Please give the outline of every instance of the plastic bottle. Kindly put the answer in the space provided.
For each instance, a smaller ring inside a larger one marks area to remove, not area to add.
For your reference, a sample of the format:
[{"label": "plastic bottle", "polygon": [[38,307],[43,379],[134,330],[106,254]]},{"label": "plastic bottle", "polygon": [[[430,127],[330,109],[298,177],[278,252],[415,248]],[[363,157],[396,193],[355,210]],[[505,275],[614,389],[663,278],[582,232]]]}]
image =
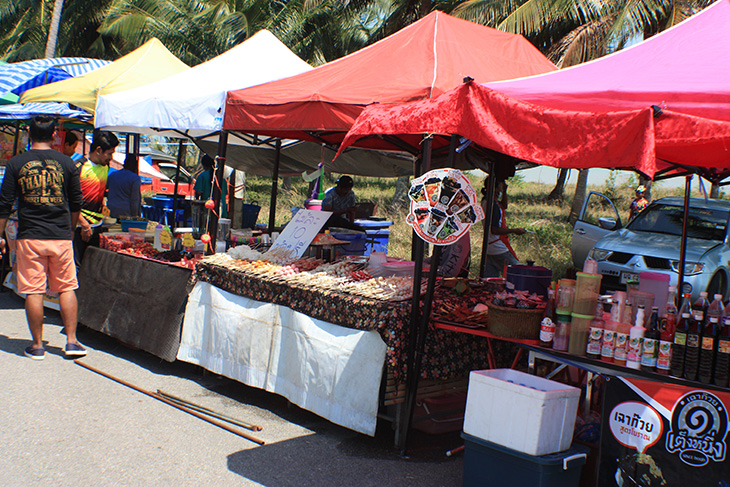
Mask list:
[{"label": "plastic bottle", "polygon": [[613,313],[614,308],[618,306],[615,301],[612,310],[612,317],[605,324],[602,341],[601,354],[600,359],[605,362],[614,363],[615,336],[617,327],[617,321],[614,320]]},{"label": "plastic bottle", "polygon": [[714,294],[712,303],[709,306],[707,312],[707,319],[702,333],[698,374],[700,382],[708,384],[712,382],[717,339],[720,331],[720,321],[723,315],[722,295]]},{"label": "plastic bottle", "polygon": [[631,307],[629,303],[626,303],[623,309],[622,317],[616,326],[614,352],[614,363],[622,366],[626,365],[629,343],[629,335],[631,326],[631,322],[630,318],[631,314]]},{"label": "plastic bottle", "polygon": [[657,373],[664,375],[668,375],[671,367],[672,345],[677,319],[677,310],[675,302],[676,296],[676,286],[670,286],[668,291],[667,302],[665,306],[664,317],[661,321],[660,340],[657,361]]},{"label": "plastic bottle", "polygon": [[702,332],[705,324],[706,316],[706,312],[709,306],[707,299],[707,293],[703,291],[692,307],[692,317],[689,323],[689,328],[687,332],[687,338],[685,358],[684,378],[688,380],[698,380],[699,359],[701,347]]},{"label": "plastic bottle", "polygon": [[690,301],[690,294],[685,292],[683,299],[675,332],[672,348],[672,352],[670,374],[675,377],[683,377],[685,361],[687,333],[690,325],[692,309]]},{"label": "plastic bottle", "polygon": [[660,336],[659,325],[659,312],[658,307],[653,307],[648,326],[644,335],[641,352],[640,365],[641,370],[648,372],[656,372],[656,368],[658,355],[658,349]]},{"label": "plastic bottle", "polygon": [[726,307],[725,307],[721,323],[721,329],[717,341],[717,350],[714,369],[714,384],[723,387],[728,387],[728,382],[730,375],[730,301]]},{"label": "plastic bottle", "polygon": [[553,289],[548,289],[548,297],[546,305],[540,325],[540,335],[539,333],[540,346],[548,348],[552,348],[553,344],[556,326],[555,303]]},{"label": "plastic bottle", "polygon": [[158,224],[155,228],[154,235],[154,241],[153,245],[156,250],[161,251],[162,251],[161,237],[162,229],[163,231],[163,226],[162,224]]},{"label": "plastic bottle", "polygon": [[640,362],[642,343],[645,331],[646,331],[643,325],[644,321],[644,309],[643,305],[639,305],[636,315],[635,325],[631,327],[629,337],[629,346],[626,364],[627,367],[634,369],[640,369]]},{"label": "plastic bottle", "polygon": [[560,351],[566,351],[568,350],[571,322],[571,315],[561,314],[557,314],[557,318],[555,334],[553,342],[553,349]]},{"label": "plastic bottle", "polygon": [[591,320],[590,325],[588,339],[586,349],[586,356],[593,359],[599,359],[601,355],[603,333],[605,326],[605,322],[603,318],[604,311],[603,308],[603,304],[598,300],[593,320]]}]

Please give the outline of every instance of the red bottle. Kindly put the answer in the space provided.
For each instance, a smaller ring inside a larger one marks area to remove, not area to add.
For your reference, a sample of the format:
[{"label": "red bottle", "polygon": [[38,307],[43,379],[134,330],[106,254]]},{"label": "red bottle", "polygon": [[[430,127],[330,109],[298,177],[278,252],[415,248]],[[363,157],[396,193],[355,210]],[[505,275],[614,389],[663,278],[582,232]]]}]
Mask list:
[{"label": "red bottle", "polygon": [[675,299],[676,287],[670,286],[665,312],[665,316],[661,323],[659,349],[657,361],[657,373],[663,375],[668,375],[670,371],[671,366],[672,348],[677,318],[677,309],[675,303]]},{"label": "red bottle", "polygon": [[548,289],[548,296],[546,305],[540,325],[540,332],[539,337],[541,346],[548,348],[553,348],[553,344],[555,333],[557,319],[555,311],[554,293],[552,289]]}]

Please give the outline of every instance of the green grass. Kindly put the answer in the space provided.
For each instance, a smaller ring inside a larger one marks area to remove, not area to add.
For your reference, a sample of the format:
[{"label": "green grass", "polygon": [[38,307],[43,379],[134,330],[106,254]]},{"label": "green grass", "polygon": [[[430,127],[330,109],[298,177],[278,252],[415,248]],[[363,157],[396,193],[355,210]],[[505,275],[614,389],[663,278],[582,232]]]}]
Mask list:
[{"label": "green grass", "polygon": [[[553,188],[553,184],[526,183],[518,177],[510,181],[508,193],[510,200],[507,216],[508,226],[525,228],[536,233],[510,237],[510,241],[522,263],[533,261],[538,265],[552,269],[554,279],[563,278],[572,266],[570,251],[572,226],[567,222],[573,197],[574,185],[565,186],[565,199],[559,202],[546,202],[547,196]],[[405,222],[407,208],[393,208],[392,201],[396,180],[388,178],[368,178],[355,176],[355,191],[359,201],[373,201],[378,207],[376,214],[394,222],[391,228],[388,255],[410,259],[412,230]],[[291,219],[291,207],[302,206],[309,196],[306,182],[294,179],[292,190],[283,190],[280,183],[277,201],[276,226],[282,225]],[[622,221],[626,222],[636,180],[620,185],[614,177],[609,177],[602,187],[592,187],[588,189],[610,195],[620,213]],[[268,222],[271,188],[271,178],[248,176],[246,184],[246,204],[256,200],[262,207],[259,217],[259,223]],[[472,248],[472,273],[478,274],[482,246],[483,226],[480,222],[473,226],[470,233]],[[683,195],[682,189],[666,189],[656,185],[653,189],[653,199],[673,195]],[[468,175],[478,193],[482,188],[483,178]],[[334,184],[335,176],[323,183],[327,189]]]}]

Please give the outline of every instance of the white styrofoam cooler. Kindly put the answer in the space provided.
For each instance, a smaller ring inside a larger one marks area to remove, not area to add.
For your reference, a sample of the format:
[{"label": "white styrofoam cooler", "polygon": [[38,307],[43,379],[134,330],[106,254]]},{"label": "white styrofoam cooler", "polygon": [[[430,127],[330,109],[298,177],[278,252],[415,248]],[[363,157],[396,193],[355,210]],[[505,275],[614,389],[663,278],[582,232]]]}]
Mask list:
[{"label": "white styrofoam cooler", "polygon": [[566,450],[571,444],[580,393],[580,389],[550,380],[509,369],[495,369],[470,372],[463,431],[468,434],[530,455],[538,456]]}]

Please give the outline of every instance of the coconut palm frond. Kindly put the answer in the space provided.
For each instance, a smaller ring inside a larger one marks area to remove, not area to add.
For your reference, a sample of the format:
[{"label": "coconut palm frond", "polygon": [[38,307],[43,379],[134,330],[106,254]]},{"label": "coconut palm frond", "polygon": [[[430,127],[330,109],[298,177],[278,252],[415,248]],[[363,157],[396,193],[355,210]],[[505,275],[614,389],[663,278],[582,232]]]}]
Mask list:
[{"label": "coconut palm frond", "polygon": [[495,27],[501,23],[507,16],[522,4],[525,0],[466,0],[458,4],[451,13],[457,17],[484,25]]},{"label": "coconut palm frond", "polygon": [[562,68],[578,64],[600,57],[605,54],[605,39],[610,27],[610,22],[609,20],[591,22],[578,27],[561,39],[558,43],[554,44],[548,54],[548,58],[559,67]]},{"label": "coconut palm frond", "polygon": [[624,47],[627,43],[632,42],[639,34],[648,37],[659,31],[662,19],[666,18],[670,8],[668,1],[652,0],[632,0],[625,3],[624,7],[617,13],[616,18],[609,33],[610,43],[615,48],[608,48],[611,50],[616,50]]}]

